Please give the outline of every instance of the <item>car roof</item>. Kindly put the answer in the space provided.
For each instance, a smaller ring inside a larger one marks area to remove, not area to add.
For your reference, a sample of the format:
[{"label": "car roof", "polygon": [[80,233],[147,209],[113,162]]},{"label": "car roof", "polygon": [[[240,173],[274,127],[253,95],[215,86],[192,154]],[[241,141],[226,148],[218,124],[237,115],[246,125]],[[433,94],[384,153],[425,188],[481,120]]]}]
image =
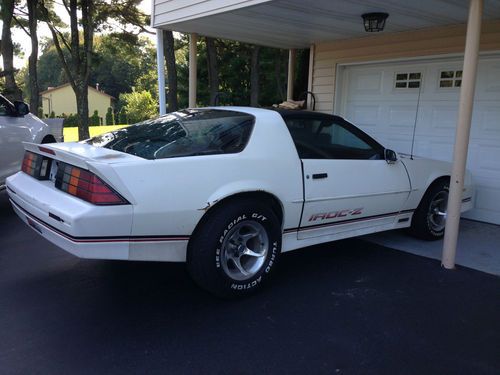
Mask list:
[{"label": "car roof", "polygon": [[339,116],[325,113],[306,110],[301,110],[287,109],[271,107],[267,109],[278,112],[283,118],[287,118],[298,117],[305,118],[309,117],[319,119],[323,118],[326,119],[343,119]]},{"label": "car roof", "polygon": [[306,118],[308,117],[318,119],[324,119],[345,120],[341,117],[336,115],[306,110],[296,110],[273,107],[253,107],[231,106],[223,106],[219,107],[213,107],[193,108],[196,109],[209,109],[218,110],[237,111],[247,113],[254,115],[258,115],[260,113],[270,112],[275,112],[279,114],[284,119],[296,117]]}]

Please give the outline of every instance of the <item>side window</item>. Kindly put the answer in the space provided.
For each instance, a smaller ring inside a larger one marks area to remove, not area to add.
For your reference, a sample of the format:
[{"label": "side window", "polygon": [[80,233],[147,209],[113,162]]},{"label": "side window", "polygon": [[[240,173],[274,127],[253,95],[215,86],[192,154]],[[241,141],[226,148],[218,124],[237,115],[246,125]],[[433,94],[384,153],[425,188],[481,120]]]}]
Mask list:
[{"label": "side window", "polygon": [[[370,150],[371,146],[360,138],[355,135],[342,126],[335,124],[331,127],[332,135],[332,143],[340,147],[346,147],[355,149],[366,150]],[[330,128],[325,128],[326,131]]]},{"label": "side window", "polygon": [[348,123],[336,122],[332,119],[326,118],[293,118],[286,119],[286,123],[297,149],[300,158],[305,159],[356,159],[375,160],[383,158],[383,148],[375,141],[358,129]]}]

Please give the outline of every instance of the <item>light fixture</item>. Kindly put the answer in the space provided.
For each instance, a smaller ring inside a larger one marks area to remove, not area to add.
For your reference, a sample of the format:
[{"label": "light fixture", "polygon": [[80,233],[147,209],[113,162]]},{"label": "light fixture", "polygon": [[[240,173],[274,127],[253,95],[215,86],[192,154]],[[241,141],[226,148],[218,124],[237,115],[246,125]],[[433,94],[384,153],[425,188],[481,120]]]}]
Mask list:
[{"label": "light fixture", "polygon": [[362,15],[364,26],[366,32],[379,32],[383,30],[385,25],[385,22],[389,15],[388,13],[384,13],[377,12],[373,13],[367,13]]}]

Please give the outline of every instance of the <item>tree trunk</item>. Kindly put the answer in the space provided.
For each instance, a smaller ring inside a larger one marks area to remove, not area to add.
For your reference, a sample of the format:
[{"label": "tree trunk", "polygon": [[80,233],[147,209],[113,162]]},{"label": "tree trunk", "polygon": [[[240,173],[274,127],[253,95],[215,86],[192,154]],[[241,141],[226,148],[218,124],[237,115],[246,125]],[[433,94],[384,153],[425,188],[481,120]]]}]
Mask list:
[{"label": "tree trunk", "polygon": [[78,128],[78,132],[79,140],[83,140],[89,138],[89,118],[88,91],[88,87],[85,83],[77,85],[77,90],[74,90],[75,92],[77,104],[77,110],[79,119]]},{"label": "tree trunk", "polygon": [[39,104],[39,90],[37,74],[38,47],[37,26],[37,12],[38,0],[30,0],[32,1],[27,1],[28,11],[29,33],[30,31],[31,45],[32,50],[29,59],[29,72],[30,94],[30,102],[31,110],[34,114],[38,114]]},{"label": "tree trunk", "polygon": [[260,71],[259,66],[260,46],[254,46],[252,50],[251,61],[251,71],[250,84],[251,88],[250,97],[250,105],[253,107],[257,107],[259,104],[259,77]]},{"label": "tree trunk", "polygon": [[217,52],[213,38],[205,37],[206,42],[207,54],[209,86],[210,101],[210,105],[215,105],[216,98],[219,90],[218,68],[217,63]]},{"label": "tree trunk", "polygon": [[[80,106],[77,100],[78,111],[80,115],[79,136],[80,140],[89,138],[89,117],[88,94],[88,88],[90,81],[90,66],[93,48],[94,22],[94,0],[82,0],[80,4],[81,6],[81,22],[83,30],[83,45],[79,45],[79,38],[78,29],[75,25],[76,33],[76,42],[71,41],[73,46],[72,51],[76,50],[78,55],[82,51],[82,57],[74,60],[77,73],[78,91],[78,95],[75,91],[76,97],[80,96]],[[77,0],[71,0],[75,8],[75,18],[76,16]],[[72,19],[72,40],[74,37],[74,30],[73,32],[74,23]]]},{"label": "tree trunk", "polygon": [[3,0],[1,13],[3,22],[2,31],[1,50],[3,59],[5,82],[5,86],[4,95],[9,99],[13,101],[16,100],[22,100],[22,93],[16,83],[14,74],[15,70],[13,64],[14,50],[11,35],[11,26],[14,9],[14,0]]},{"label": "tree trunk", "polygon": [[167,98],[168,112],[178,111],[177,88],[177,74],[175,53],[175,49],[173,33],[172,31],[163,31],[164,43],[164,54],[166,62],[167,72],[167,83],[168,87],[167,94]]}]

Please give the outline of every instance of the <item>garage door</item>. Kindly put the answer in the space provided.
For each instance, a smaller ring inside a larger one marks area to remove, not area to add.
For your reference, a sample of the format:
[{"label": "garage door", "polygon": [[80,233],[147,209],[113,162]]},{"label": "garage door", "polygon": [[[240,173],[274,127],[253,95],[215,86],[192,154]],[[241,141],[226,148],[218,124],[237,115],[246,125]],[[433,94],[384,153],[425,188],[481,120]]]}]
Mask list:
[{"label": "garage door", "polygon": [[[346,66],[340,72],[340,93],[337,97],[336,108],[340,109],[340,113],[377,139],[383,144],[400,152],[410,153],[412,148],[412,137],[415,126],[414,154],[441,160],[452,161],[454,134],[457,121],[459,96],[461,82],[462,66],[460,59],[430,59],[422,61]],[[467,166],[473,174],[476,187],[475,209],[464,216],[469,218],[493,223],[500,224],[500,56],[481,57],[479,65],[469,151]]]}]

